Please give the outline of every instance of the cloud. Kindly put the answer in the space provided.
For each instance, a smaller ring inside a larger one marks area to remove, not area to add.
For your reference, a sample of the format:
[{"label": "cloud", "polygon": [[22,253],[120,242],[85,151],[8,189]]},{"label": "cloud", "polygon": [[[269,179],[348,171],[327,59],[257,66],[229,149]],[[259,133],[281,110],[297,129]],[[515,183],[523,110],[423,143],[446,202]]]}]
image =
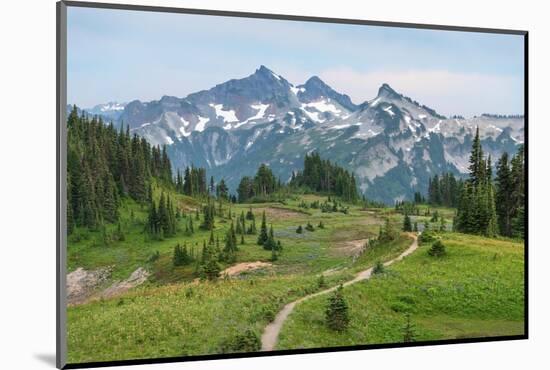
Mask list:
[{"label": "cloud", "polygon": [[523,113],[524,95],[522,78],[504,75],[493,75],[474,73],[455,72],[444,70],[382,70],[367,72],[362,72],[344,67],[324,70],[320,73],[320,77],[336,90],[346,93],[357,103],[374,98],[381,84],[386,83],[399,92],[446,115],[459,114],[467,116],[477,115],[485,112],[505,114],[514,114]]}]

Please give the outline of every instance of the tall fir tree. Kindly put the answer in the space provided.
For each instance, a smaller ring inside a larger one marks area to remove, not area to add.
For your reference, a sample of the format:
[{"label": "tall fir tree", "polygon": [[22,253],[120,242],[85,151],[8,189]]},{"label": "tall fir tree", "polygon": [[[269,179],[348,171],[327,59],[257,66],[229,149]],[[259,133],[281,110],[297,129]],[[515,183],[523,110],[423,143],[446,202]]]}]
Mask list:
[{"label": "tall fir tree", "polygon": [[260,245],[264,245],[265,243],[268,239],[268,233],[266,219],[266,217],[265,210],[262,215],[262,221],[260,230],[260,234],[258,236],[257,244]]}]

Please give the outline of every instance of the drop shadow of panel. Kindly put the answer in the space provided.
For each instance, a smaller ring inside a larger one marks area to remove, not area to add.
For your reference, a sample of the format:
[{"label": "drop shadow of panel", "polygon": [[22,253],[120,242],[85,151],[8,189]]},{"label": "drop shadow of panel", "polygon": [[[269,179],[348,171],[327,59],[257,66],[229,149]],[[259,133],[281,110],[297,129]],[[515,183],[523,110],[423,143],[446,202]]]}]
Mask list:
[{"label": "drop shadow of panel", "polygon": [[34,358],[35,358],[43,363],[55,368],[56,366],[56,355],[53,353],[49,353],[45,354],[43,353],[41,354],[34,354]]}]

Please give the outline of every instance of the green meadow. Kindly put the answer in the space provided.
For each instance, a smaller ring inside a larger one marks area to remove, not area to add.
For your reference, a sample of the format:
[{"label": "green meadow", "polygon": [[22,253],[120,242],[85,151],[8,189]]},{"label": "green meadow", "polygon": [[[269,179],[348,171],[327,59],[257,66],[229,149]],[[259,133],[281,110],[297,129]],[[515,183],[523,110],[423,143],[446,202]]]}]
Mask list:
[{"label": "green meadow", "polygon": [[[69,238],[69,271],[82,267],[90,270],[111,265],[114,273],[104,287],[115,281],[125,279],[138,267],[145,267],[151,274],[146,283],[114,297],[107,298],[93,297],[85,303],[68,307],[68,350],[70,363],[210,354],[236,351],[230,344],[247,332],[259,339],[264,328],[284,305],[297,299],[352,279],[356,273],[372,266],[377,262],[395,258],[412,244],[412,235],[403,232],[396,240],[364,246],[367,240],[376,238],[385,219],[389,219],[396,229],[401,228],[402,218],[393,208],[365,209],[358,205],[348,204],[348,213],[324,213],[317,209],[303,208],[303,202],[325,201],[326,197],[315,195],[300,195],[281,203],[231,204],[231,219],[228,214],[229,204],[224,204],[225,215],[215,218],[214,235],[222,239],[231,223],[238,215],[252,209],[258,226],[263,212],[284,248],[276,261],[271,261],[271,252],[256,244],[257,235],[245,235],[245,244],[239,244],[235,263],[263,261],[273,266],[211,281],[197,279],[195,264],[174,268],[172,261],[174,244],[183,242],[199,251],[211,233],[199,229],[192,235],[184,234],[185,219],[179,219],[177,236],[152,241],[144,230],[147,209],[127,199],[121,207],[120,218],[125,240],[109,240],[108,236],[117,230],[118,225],[111,225],[105,230],[92,231],[76,230]],[[402,341],[404,323],[409,313],[417,340],[425,340],[521,334],[523,329],[523,244],[515,241],[485,238],[443,231],[439,236],[447,246],[448,255],[437,260],[427,254],[428,245],[421,246],[416,252],[390,267],[382,274],[343,289],[351,318],[349,329],[341,333],[327,329],[324,320],[328,295],[323,295],[299,304],[284,325],[279,336],[277,349],[308,348],[373,343],[398,343]],[[196,199],[173,193],[179,207],[186,209],[188,217],[195,217]],[[295,232],[299,225],[305,226],[309,222],[316,227],[314,231]],[[440,213],[450,215],[451,210],[442,208]],[[151,256],[158,251],[159,257],[151,262]],[[251,347],[258,351],[259,342]],[[324,228],[317,227],[322,220]],[[222,264],[222,269],[232,264]]]},{"label": "green meadow", "polygon": [[278,349],[331,347],[363,344],[404,343],[404,328],[409,317],[415,340],[420,341],[465,338],[475,338],[508,335],[522,335],[524,331],[524,285],[523,281],[524,267],[523,243],[509,240],[500,240],[455,233],[440,233],[439,236],[446,246],[447,255],[439,258],[428,255],[429,245],[424,245],[411,255],[389,267],[382,274],[374,275],[371,279],[345,288],[344,295],[349,306],[350,326],[345,332],[335,332],[326,328],[324,319],[327,296],[320,296],[299,304],[286,322],[280,335]]}]

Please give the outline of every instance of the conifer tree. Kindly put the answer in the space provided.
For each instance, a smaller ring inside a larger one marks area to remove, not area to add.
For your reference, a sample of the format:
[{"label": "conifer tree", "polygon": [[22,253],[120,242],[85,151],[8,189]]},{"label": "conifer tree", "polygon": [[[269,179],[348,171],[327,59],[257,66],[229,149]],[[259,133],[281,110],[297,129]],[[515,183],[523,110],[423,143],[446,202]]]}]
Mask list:
[{"label": "conifer tree", "polygon": [[406,316],[406,320],[405,324],[403,328],[403,341],[406,343],[410,343],[415,341],[415,330],[414,326],[411,322],[410,315],[408,312]]},{"label": "conifer tree", "polygon": [[470,153],[469,165],[470,181],[473,187],[476,188],[480,185],[483,180],[481,177],[482,173],[482,169],[483,153],[480,140],[479,133],[479,127],[476,127],[476,133],[473,141],[471,155]]},{"label": "conifer tree", "polygon": [[252,211],[252,207],[251,206],[247,212],[246,217],[247,220],[252,220],[254,219],[254,215]]},{"label": "conifer tree", "polygon": [[209,200],[207,204],[204,206],[203,211],[203,222],[200,227],[205,230],[210,230],[214,228],[215,210],[214,204]]},{"label": "conifer tree", "polygon": [[496,207],[496,211],[498,218],[498,225],[501,234],[505,236],[511,236],[512,224],[511,220],[513,208],[512,205],[512,199],[511,195],[513,187],[508,153],[504,152],[497,163],[496,188],[495,199]]},{"label": "conifer tree", "polygon": [[411,219],[410,218],[408,214],[405,214],[403,224],[403,231],[408,232],[412,231]]},{"label": "conifer tree", "polygon": [[213,230],[212,228],[211,231],[209,239],[209,245],[214,245],[215,242]]},{"label": "conifer tree", "polygon": [[264,249],[267,250],[276,250],[277,248],[277,244],[274,237],[273,227],[271,224],[268,236],[266,240],[263,245]]},{"label": "conifer tree", "polygon": [[225,239],[224,256],[224,260],[227,262],[234,262],[236,258],[235,254],[237,250],[237,244],[236,235],[234,229],[233,223],[231,223],[230,227],[227,232],[226,235]]},{"label": "conifer tree", "polygon": [[513,209],[512,218],[512,231],[511,233],[512,237],[525,238],[525,181],[524,158],[524,148],[522,144],[518,150],[518,151],[511,161],[512,191],[511,193],[512,197],[512,205]]},{"label": "conifer tree", "polygon": [[221,269],[218,263],[218,262],[213,259],[209,259],[205,264],[203,268],[204,274],[207,279],[212,281],[217,279],[220,273]]},{"label": "conifer tree", "polygon": [[383,263],[379,260],[375,263],[375,264],[372,271],[372,274],[376,275],[381,274],[385,272],[385,268]]},{"label": "conifer tree", "polygon": [[241,234],[247,233],[246,232],[246,227],[244,213],[242,210],[240,217],[240,221],[239,221],[241,225]]},{"label": "conifer tree", "polygon": [[189,230],[192,235],[194,232],[193,220],[191,216],[189,216]]},{"label": "conifer tree", "polygon": [[185,259],[183,251],[179,243],[174,247],[173,256],[173,265],[176,266],[181,266],[185,263]]},{"label": "conifer tree", "polygon": [[266,217],[265,210],[262,215],[262,221],[260,231],[257,242],[258,245],[264,245],[268,238],[268,234],[266,222]]},{"label": "conifer tree", "polygon": [[344,286],[340,285],[329,299],[328,304],[326,308],[325,315],[325,321],[328,328],[332,330],[338,331],[342,331],[346,330],[349,324],[348,305],[344,298],[343,293],[343,287]]},{"label": "conifer tree", "polygon": [[333,194],[342,197],[343,200],[354,202],[360,198],[357,190],[357,186],[354,174],[349,172],[338,165],[332,163],[328,160],[323,160],[317,152],[310,154],[306,154],[304,161],[304,169],[302,172],[294,173],[291,179],[289,186],[294,187],[304,187],[316,192],[324,192]]},{"label": "conifer tree", "polygon": [[445,255],[446,255],[446,248],[444,244],[439,240],[436,240],[432,245],[428,252],[429,255],[435,257],[441,257]]},{"label": "conifer tree", "polygon": [[98,229],[103,222],[114,223],[118,221],[118,209],[120,205],[120,199],[128,196],[141,203],[147,201],[151,202],[148,191],[152,177],[157,176],[151,169],[151,159],[156,150],[143,139],[136,136],[131,137],[128,126],[120,125],[120,131],[115,130],[112,124],[106,125],[101,118],[94,117],[90,119],[85,113],[79,116],[75,106],[67,119],[67,209],[69,233],[73,226],[84,226],[94,230]]},{"label": "conifer tree", "polygon": [[211,195],[213,195],[215,192],[215,185],[213,176],[211,176],[210,181],[210,188],[209,190]]},{"label": "conifer tree", "polygon": [[493,183],[492,178],[492,168],[490,155],[485,161],[479,137],[479,129],[477,129],[470,156],[469,177],[467,181],[463,184],[454,224],[455,230],[467,233],[480,234],[491,236],[496,236],[498,229],[497,218]]},{"label": "conifer tree", "polygon": [[255,222],[255,218],[252,218],[252,221],[247,231],[247,234],[253,235],[257,234],[256,224]]}]

